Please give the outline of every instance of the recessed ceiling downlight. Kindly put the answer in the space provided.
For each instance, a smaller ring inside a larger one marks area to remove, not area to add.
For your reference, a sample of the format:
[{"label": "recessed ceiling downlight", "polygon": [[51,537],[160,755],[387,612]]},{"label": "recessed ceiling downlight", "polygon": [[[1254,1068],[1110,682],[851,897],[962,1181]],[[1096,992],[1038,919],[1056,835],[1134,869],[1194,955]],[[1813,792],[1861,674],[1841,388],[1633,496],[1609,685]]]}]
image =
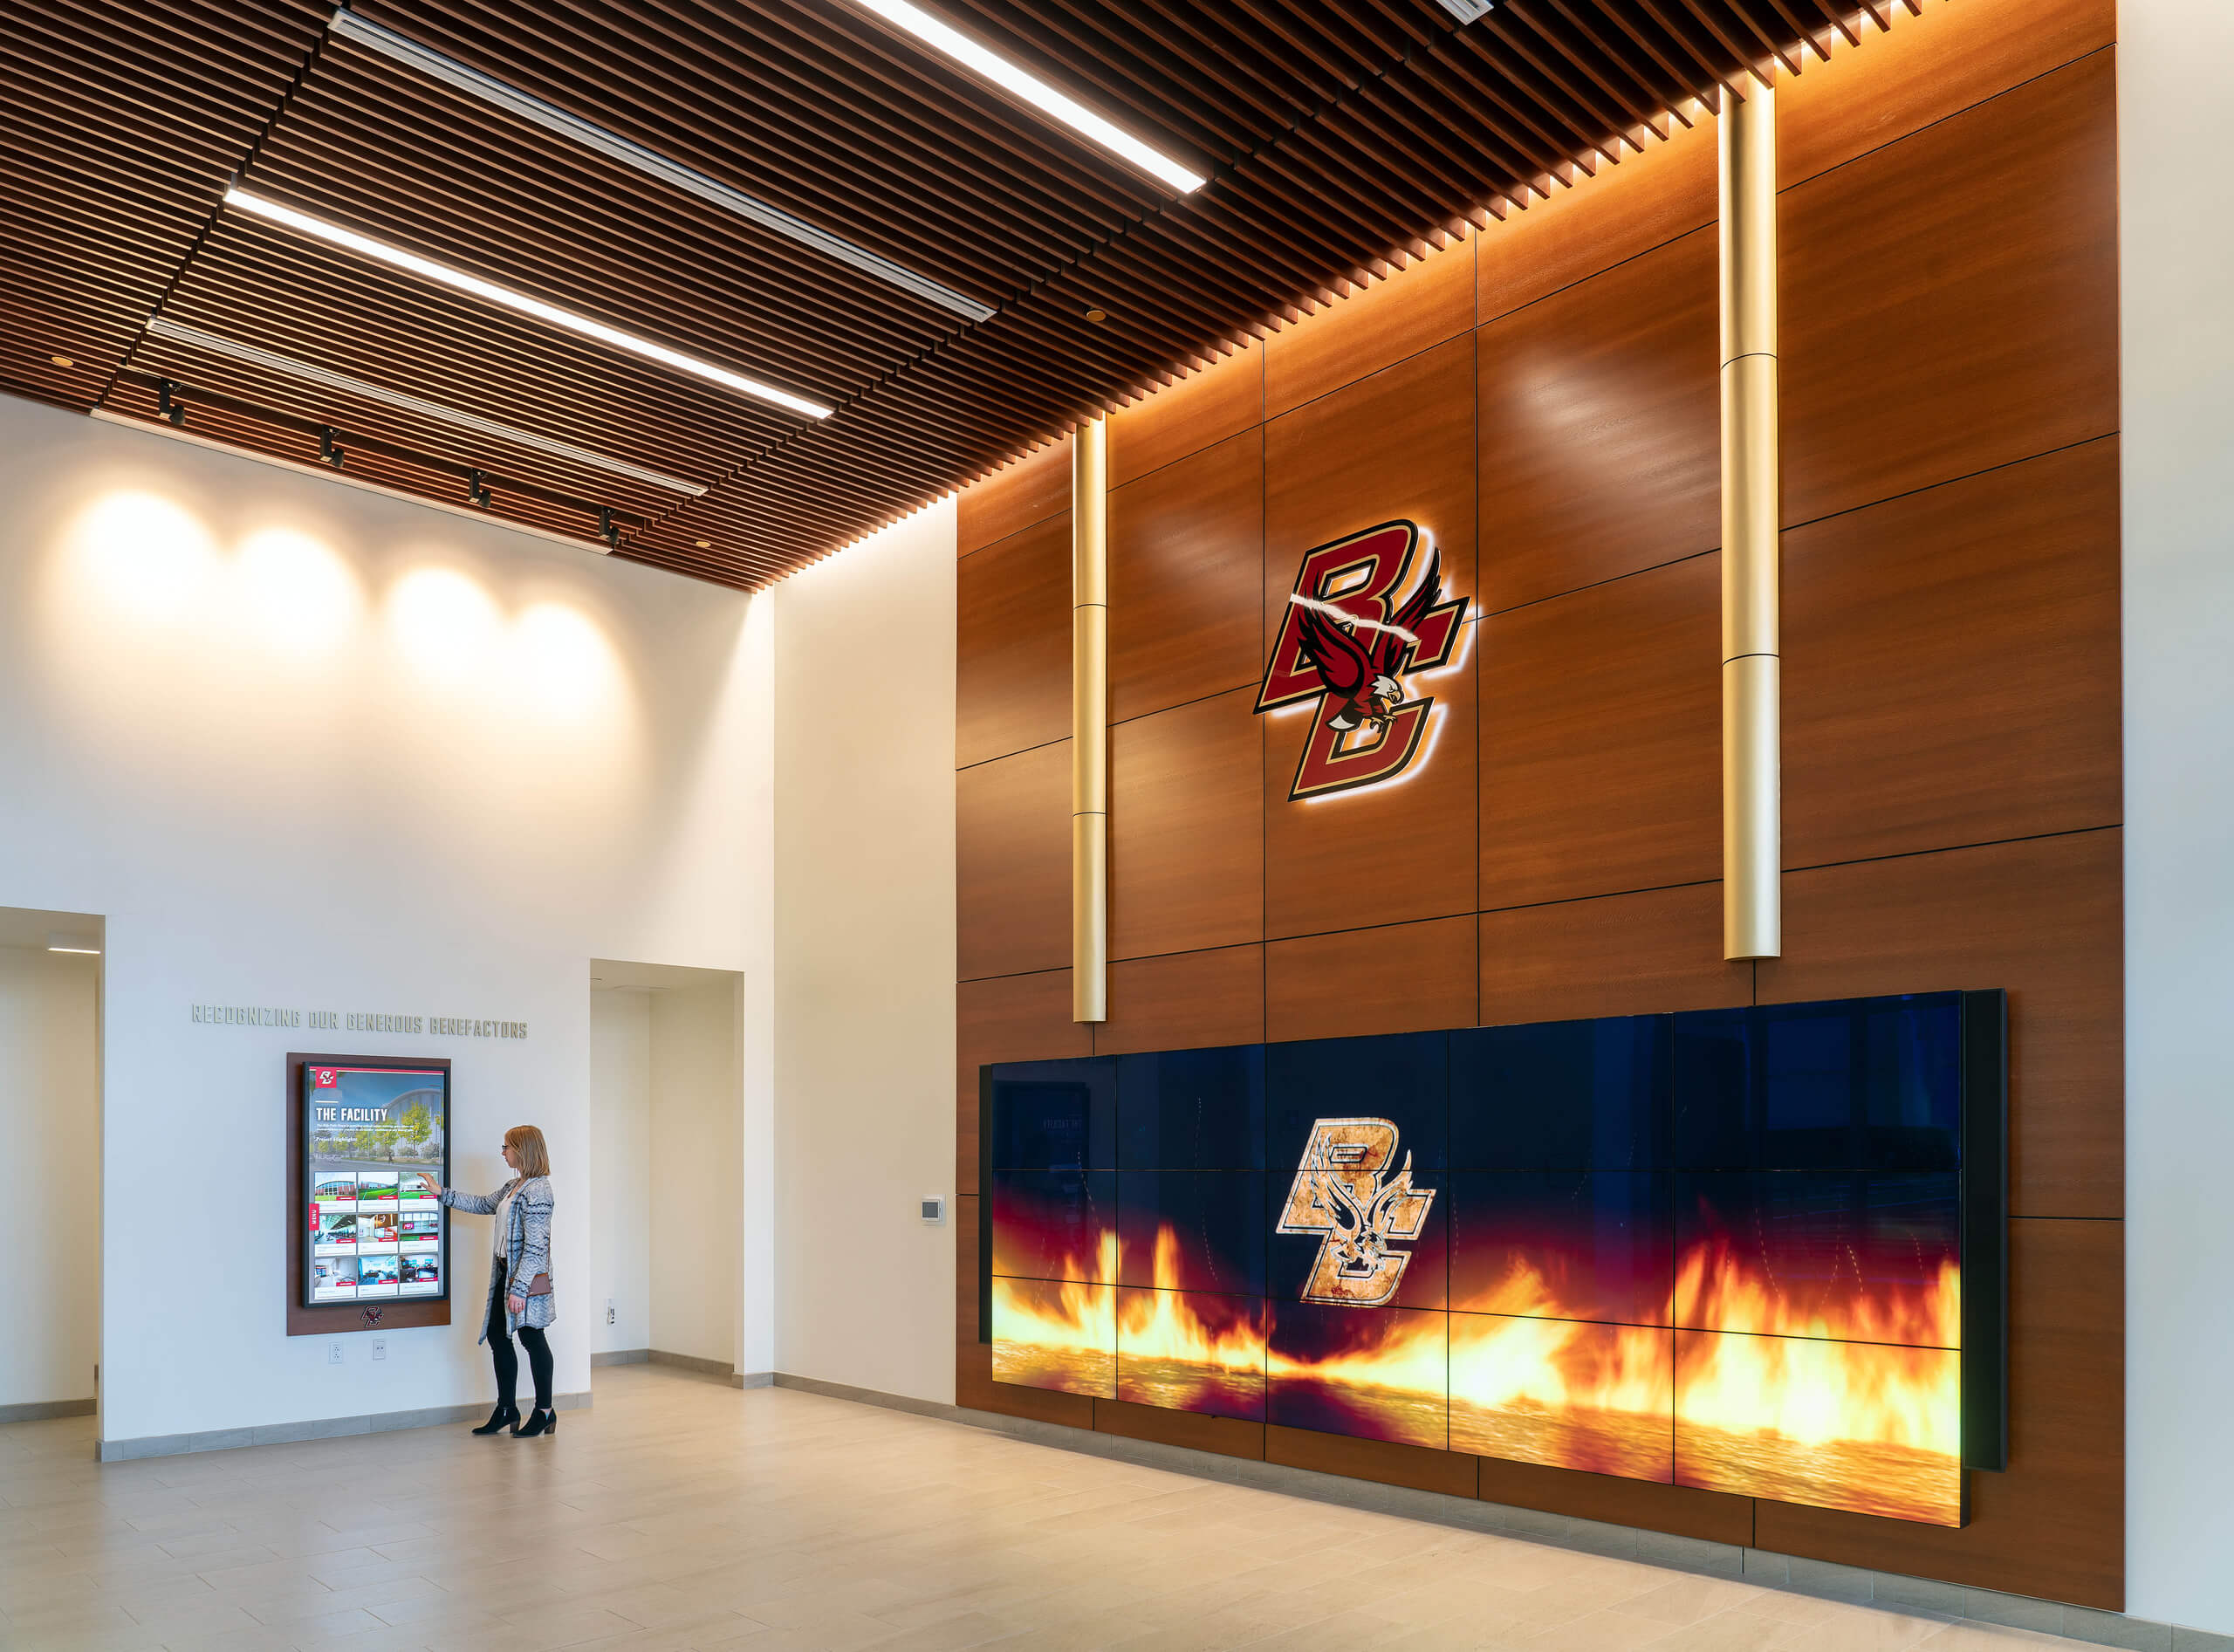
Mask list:
[{"label": "recessed ceiling downlight", "polygon": [[312,237],[514,311],[812,419],[827,418],[834,409],[579,314],[327,222],[234,186],[226,190],[225,202]]},{"label": "recessed ceiling downlight", "polygon": [[1184,194],[1200,188],[1208,181],[1026,71],[907,0],[857,0],[866,10],[897,25],[979,75]]}]

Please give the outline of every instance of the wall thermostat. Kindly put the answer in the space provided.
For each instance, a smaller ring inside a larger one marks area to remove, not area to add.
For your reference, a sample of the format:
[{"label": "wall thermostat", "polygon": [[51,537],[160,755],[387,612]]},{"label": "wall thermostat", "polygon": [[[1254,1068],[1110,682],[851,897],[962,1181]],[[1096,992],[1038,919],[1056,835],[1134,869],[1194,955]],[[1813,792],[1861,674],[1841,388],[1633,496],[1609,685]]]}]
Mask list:
[{"label": "wall thermostat", "polygon": [[928,1196],[922,1199],[920,1204],[921,1219],[924,1224],[935,1225],[943,1224],[945,1211],[945,1200],[943,1196]]}]

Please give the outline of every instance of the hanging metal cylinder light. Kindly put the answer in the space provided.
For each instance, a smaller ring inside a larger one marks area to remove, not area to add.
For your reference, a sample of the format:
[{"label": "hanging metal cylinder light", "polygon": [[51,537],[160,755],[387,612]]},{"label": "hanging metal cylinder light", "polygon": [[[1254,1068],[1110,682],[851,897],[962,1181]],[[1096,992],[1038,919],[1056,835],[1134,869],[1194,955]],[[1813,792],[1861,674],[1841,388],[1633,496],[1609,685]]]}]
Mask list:
[{"label": "hanging metal cylinder light", "polygon": [[1737,93],[1725,87],[1718,125],[1720,178],[1723,795],[1725,958],[1774,958],[1781,952],[1780,845],[1780,488],[1776,108],[1774,86],[1750,79]]},{"label": "hanging metal cylinder light", "polygon": [[1074,435],[1072,461],[1073,627],[1072,846],[1073,1021],[1097,1024],[1107,1019],[1108,758],[1107,691],[1107,428],[1105,418],[1082,423]]}]

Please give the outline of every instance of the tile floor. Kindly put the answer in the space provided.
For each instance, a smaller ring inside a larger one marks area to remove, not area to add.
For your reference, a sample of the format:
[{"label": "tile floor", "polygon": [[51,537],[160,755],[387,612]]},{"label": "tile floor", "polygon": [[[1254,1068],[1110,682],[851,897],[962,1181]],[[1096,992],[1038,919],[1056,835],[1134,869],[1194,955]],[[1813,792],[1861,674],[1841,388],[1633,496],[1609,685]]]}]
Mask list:
[{"label": "tile floor", "polygon": [[2080,1643],[2044,1635],[1845,1605],[1285,1497],[1023,1443],[984,1431],[784,1389],[746,1391],[658,1367],[601,1368],[593,1410],[564,1414],[560,1439],[471,1438],[464,1425],[96,1466],[92,1418],[0,1426],[0,1645],[11,1652],[530,1651],[549,1648],[654,1649],[1534,1649],[1538,1652],[1969,1651]]}]

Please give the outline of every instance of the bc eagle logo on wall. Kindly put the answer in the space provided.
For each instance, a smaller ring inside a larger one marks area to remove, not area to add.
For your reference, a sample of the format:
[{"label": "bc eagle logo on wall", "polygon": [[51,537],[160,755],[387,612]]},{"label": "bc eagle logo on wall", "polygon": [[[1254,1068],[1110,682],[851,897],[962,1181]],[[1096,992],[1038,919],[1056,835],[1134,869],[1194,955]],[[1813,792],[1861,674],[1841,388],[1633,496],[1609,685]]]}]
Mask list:
[{"label": "bc eagle logo on wall", "polygon": [[1378,525],[1311,550],[1304,556],[1269,660],[1255,709],[1260,714],[1316,699],[1318,704],[1289,794],[1292,801],[1388,782],[1404,772],[1418,754],[1429,729],[1433,697],[1411,697],[1404,676],[1449,663],[1457,645],[1467,599],[1443,600],[1438,551],[1427,540],[1425,566],[1412,579],[1424,535],[1410,520]]}]

